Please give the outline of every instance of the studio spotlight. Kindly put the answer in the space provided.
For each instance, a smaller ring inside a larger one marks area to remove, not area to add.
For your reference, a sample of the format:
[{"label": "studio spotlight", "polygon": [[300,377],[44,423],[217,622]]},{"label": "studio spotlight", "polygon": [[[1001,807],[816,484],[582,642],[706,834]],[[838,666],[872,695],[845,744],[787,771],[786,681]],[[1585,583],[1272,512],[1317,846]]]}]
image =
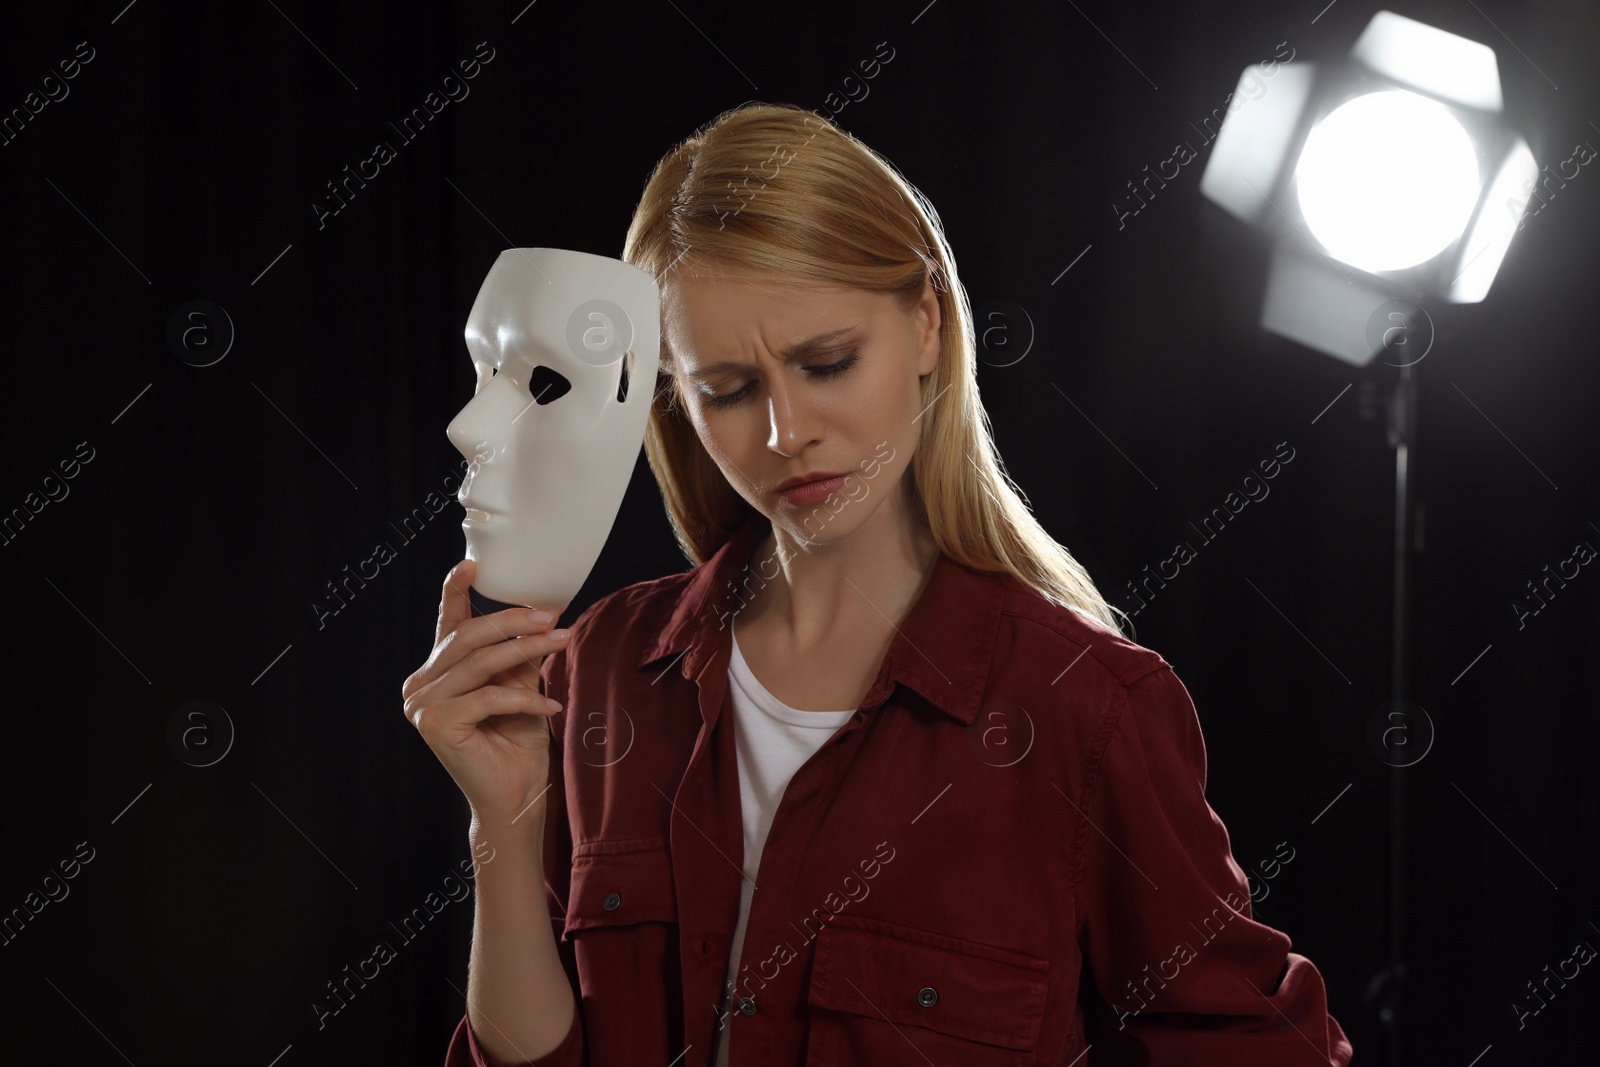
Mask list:
[{"label": "studio spotlight", "polygon": [[[1201,180],[1201,194],[1237,218],[1270,236],[1272,252],[1261,316],[1263,328],[1354,365],[1365,366],[1394,341],[1392,331],[1369,329],[1374,310],[1394,302],[1471,303],[1485,299],[1518,226],[1539,170],[1526,141],[1505,122],[1495,52],[1489,47],[1384,10],[1373,17],[1344,62],[1329,64],[1298,63],[1280,69],[1270,91],[1225,116]],[[1248,68],[1236,93],[1243,99],[1255,79]]]}]

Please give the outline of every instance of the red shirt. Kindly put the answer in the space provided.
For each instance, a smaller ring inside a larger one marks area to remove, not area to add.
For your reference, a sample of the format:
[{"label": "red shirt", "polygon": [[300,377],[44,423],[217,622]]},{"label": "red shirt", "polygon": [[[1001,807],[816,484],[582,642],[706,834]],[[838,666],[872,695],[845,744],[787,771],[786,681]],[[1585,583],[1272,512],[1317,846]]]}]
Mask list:
[{"label": "red shirt", "polygon": [[[976,573],[941,555],[920,597],[900,625],[861,708],[794,774],[775,814],[761,856],[732,1004],[720,1004],[739,903],[744,841],[728,685],[731,617],[776,574],[774,562],[750,559],[770,523],[755,513],[723,548],[698,568],[612,592],[579,615],[568,648],[545,659],[546,691],[565,705],[553,726],[545,866],[550,911],[579,1009],[565,1040],[538,1067],[706,1067],[715,1028],[725,1023],[732,1067],[1133,1065],[1348,1064],[1353,1047],[1328,1009],[1321,975],[1282,932],[1251,919],[1250,890],[1222,822],[1205,801],[1206,750],[1188,691],[1160,655],[1041,597],[1012,576]],[[464,1015],[447,1051],[446,1067],[491,1066]]]}]

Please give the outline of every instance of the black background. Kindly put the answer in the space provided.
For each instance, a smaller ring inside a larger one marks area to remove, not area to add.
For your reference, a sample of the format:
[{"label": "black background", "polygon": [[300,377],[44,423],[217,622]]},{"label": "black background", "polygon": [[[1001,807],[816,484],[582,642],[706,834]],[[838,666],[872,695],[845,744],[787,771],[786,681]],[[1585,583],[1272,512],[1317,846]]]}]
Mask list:
[{"label": "black background", "polygon": [[[1113,205],[1232,91],[1241,71],[1289,42],[1299,62],[1341,58],[1377,7],[1364,3],[982,4],[730,3],[328,6],[282,1],[233,5],[113,1],[14,8],[0,34],[0,108],[14,108],[84,40],[95,57],[0,153],[6,373],[0,513],[20,506],[86,440],[95,458],[0,551],[0,600],[7,610],[0,911],[10,912],[85,841],[95,857],[0,953],[0,1060],[86,1063],[439,1063],[462,1009],[472,904],[452,903],[320,1031],[310,1003],[468,857],[466,802],[400,711],[400,683],[428,655],[442,575],[465,551],[453,501],[408,542],[391,529],[461,465],[443,428],[474,390],[462,330],[480,281],[503,247],[556,245],[615,256],[654,160],[715,113],[751,98],[817,107],[884,41],[896,54],[837,120],[894,162],[940,210],[974,306],[1001,299],[1026,309],[1038,336],[1024,360],[978,372],[1004,460],[1048,530],[1080,557],[1108,597],[1131,608],[1125,583],[1159,560],[1283,441],[1296,459],[1137,616],[1137,640],[1167,656],[1193,694],[1208,741],[1210,798],[1247,870],[1287,841],[1296,851],[1255,911],[1317,964],[1361,1065],[1384,1062],[1381,1034],[1362,987],[1383,965],[1387,770],[1366,743],[1367,721],[1388,698],[1393,454],[1361,397],[1393,383],[1392,367],[1353,368],[1258,329],[1264,248],[1198,195],[1205,151],[1119,231]],[[1412,1064],[1590,1063],[1600,979],[1588,966],[1520,1030],[1511,1004],[1582,939],[1600,947],[1595,850],[1600,575],[1591,564],[1519,631],[1510,603],[1581,540],[1600,547],[1594,412],[1598,176],[1587,166],[1518,236],[1487,302],[1433,308],[1440,335],[1421,373],[1414,693],[1438,731],[1431,752],[1406,772],[1414,800],[1405,1015]],[[1543,166],[1599,141],[1595,10],[1578,2],[1399,6],[1398,11],[1495,47],[1509,108]],[[684,568],[643,455],[610,542],[566,620],[607,591]],[[174,309],[195,298],[221,305],[238,333],[225,359],[199,369],[176,358],[165,337]],[[180,763],[166,737],[175,710],[193,698],[223,706],[237,733],[226,758],[205,769]],[[389,130],[483,40],[495,57],[413,142]],[[321,227],[311,203],[383,138],[398,156]],[[342,611],[319,620],[312,604],[383,539],[400,550]]]}]

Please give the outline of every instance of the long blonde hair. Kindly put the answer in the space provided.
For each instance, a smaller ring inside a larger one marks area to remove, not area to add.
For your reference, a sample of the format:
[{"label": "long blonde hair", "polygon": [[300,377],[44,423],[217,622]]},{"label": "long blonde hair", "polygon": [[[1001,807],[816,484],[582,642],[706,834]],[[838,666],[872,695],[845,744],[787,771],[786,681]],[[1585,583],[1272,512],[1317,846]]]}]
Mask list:
[{"label": "long blonde hair", "polygon": [[[627,234],[622,259],[651,273],[664,288],[674,270],[714,264],[752,275],[889,293],[908,311],[916,305],[930,276],[941,313],[941,349],[936,371],[924,378],[922,432],[912,462],[911,504],[945,555],[976,571],[1010,573],[1055,605],[1068,607],[1117,631],[1129,616],[1105,600],[1082,565],[1042,528],[1000,462],[977,386],[974,332],[969,302],[935,208],[890,162],[816,112],[791,105],[748,103],[722,113],[670,150],[649,177]],[[696,566],[716,552],[754,509],[726,480],[682,409],[672,354],[663,328],[660,363],[645,439],[646,457],[657,478],[679,546]]]}]

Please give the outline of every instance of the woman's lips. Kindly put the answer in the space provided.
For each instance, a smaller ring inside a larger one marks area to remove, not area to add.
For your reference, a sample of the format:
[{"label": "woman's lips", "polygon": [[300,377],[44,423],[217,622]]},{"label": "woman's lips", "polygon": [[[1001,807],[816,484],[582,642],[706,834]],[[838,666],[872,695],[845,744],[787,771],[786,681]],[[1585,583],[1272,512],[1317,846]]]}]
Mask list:
[{"label": "woman's lips", "polygon": [[842,487],[848,475],[840,475],[835,477],[802,484],[779,491],[778,495],[791,505],[804,506],[820,503]]}]

